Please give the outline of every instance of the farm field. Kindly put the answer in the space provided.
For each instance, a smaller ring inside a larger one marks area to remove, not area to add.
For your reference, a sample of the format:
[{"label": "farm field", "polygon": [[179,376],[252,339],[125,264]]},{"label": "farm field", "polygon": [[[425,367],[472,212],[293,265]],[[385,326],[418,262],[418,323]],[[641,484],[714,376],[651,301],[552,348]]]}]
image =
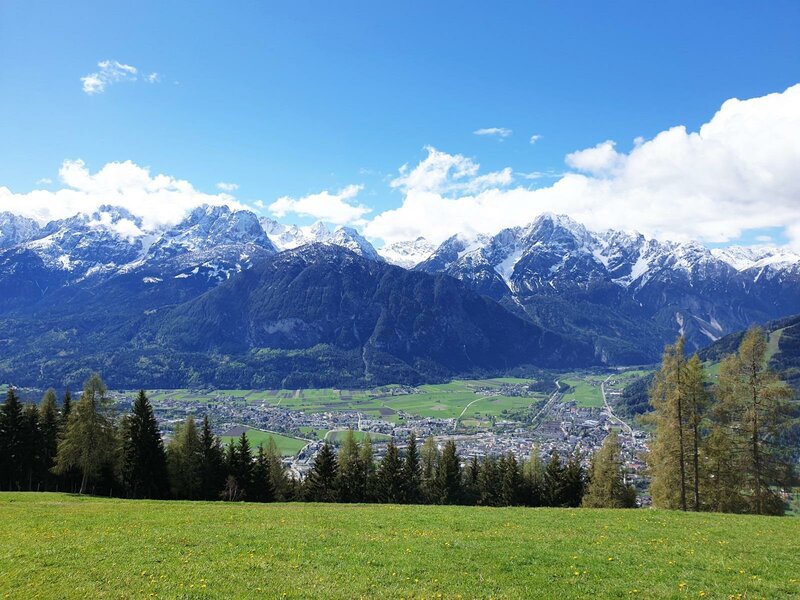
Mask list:
[{"label": "farm field", "polygon": [[797,551],[800,521],[794,519],[642,510],[536,509],[432,506],[208,503],[133,501],[79,497],[60,494],[4,493],[0,495],[0,598],[103,598],[136,597],[204,598],[542,598],[797,598],[800,594],[800,556]]},{"label": "farm field", "polygon": [[257,448],[261,443],[266,447],[270,437],[274,440],[277,447],[283,456],[292,456],[296,454],[305,446],[307,442],[299,439],[278,434],[259,430],[248,427],[237,427],[234,435],[223,435],[220,438],[224,446],[233,441],[238,440],[242,431],[246,432],[248,440],[253,449]]},{"label": "farm field", "polygon": [[536,394],[526,396],[483,395],[475,392],[496,390],[505,385],[524,385],[532,380],[509,378],[497,378],[478,380],[455,380],[450,383],[418,386],[413,394],[398,386],[386,386],[364,390],[341,390],[332,388],[291,390],[224,390],[205,391],[173,390],[152,390],[147,393],[153,402],[198,402],[206,404],[240,402],[248,404],[268,403],[285,408],[313,413],[344,411],[357,411],[369,416],[397,422],[399,412],[421,417],[452,419],[461,416],[479,422],[485,422],[493,417],[499,418],[507,412],[525,408],[534,402],[546,398],[547,394]]}]

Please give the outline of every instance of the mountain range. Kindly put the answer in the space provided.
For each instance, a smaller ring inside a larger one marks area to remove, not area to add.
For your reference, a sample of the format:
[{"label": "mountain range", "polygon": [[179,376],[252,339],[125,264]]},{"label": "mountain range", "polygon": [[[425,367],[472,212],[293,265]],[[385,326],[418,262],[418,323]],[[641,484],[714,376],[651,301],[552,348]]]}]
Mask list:
[{"label": "mountain range", "polygon": [[660,241],[618,231],[592,232],[567,217],[547,214],[524,226],[504,230],[493,236],[454,236],[437,247],[421,238],[377,248],[353,228],[297,227],[224,206],[199,206],[175,226],[153,230],[125,209],[106,205],[93,212],[43,224],[8,213],[0,215],[0,379],[24,385],[76,384],[87,370],[100,370],[117,386],[249,385],[255,387],[369,384],[437,380],[457,375],[499,373],[522,367],[567,368],[656,362],[665,344],[681,332],[696,349],[752,324],[800,312],[800,256],[773,248],[730,248],[710,250],[699,244]]}]

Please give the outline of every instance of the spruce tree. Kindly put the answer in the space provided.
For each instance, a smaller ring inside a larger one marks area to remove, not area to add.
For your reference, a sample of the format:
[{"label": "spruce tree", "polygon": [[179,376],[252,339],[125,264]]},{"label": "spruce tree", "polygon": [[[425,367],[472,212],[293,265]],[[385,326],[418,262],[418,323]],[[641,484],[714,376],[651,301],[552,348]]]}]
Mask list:
[{"label": "spruce tree", "polygon": [[487,456],[480,463],[478,474],[478,493],[477,504],[484,506],[499,506],[502,482],[502,478],[497,460],[493,457]]},{"label": "spruce tree", "polygon": [[522,501],[523,479],[518,462],[513,454],[510,451],[500,462],[501,481],[500,500],[501,505],[506,506],[518,506]]},{"label": "spruce tree", "polygon": [[235,449],[236,458],[234,463],[235,467],[232,473],[236,478],[239,487],[241,491],[242,497],[246,498],[253,483],[253,458],[250,443],[246,433],[244,431],[239,438],[238,443]]},{"label": "spruce tree", "polygon": [[55,463],[58,445],[61,433],[60,429],[61,425],[60,417],[57,406],[57,399],[55,391],[51,388],[43,396],[39,409],[39,420],[41,436],[40,458],[42,463],[42,478],[46,489],[51,490],[55,488],[56,478],[52,473]]},{"label": "spruce tree", "polygon": [[20,485],[22,468],[22,427],[23,417],[21,404],[14,388],[9,388],[6,394],[5,402],[0,409],[0,489],[12,490],[19,489]]},{"label": "spruce tree", "polygon": [[403,464],[400,458],[398,448],[391,439],[387,446],[386,455],[380,463],[377,472],[376,481],[379,501],[386,503],[401,503],[404,497],[404,487],[402,479],[403,471]]},{"label": "spruce tree", "polygon": [[542,506],[545,502],[545,465],[540,453],[538,447],[534,445],[531,450],[529,459],[525,464],[523,470],[523,475],[525,499],[525,504],[529,506]]},{"label": "spruce tree", "polygon": [[362,487],[363,491],[363,502],[370,502],[374,500],[376,496],[376,472],[373,448],[371,438],[368,434],[364,439],[361,445],[360,456],[360,460],[362,471],[363,483]]},{"label": "spruce tree", "polygon": [[23,410],[22,422],[21,449],[21,465],[24,489],[30,491],[37,490],[39,482],[44,470],[41,455],[41,434],[38,408],[32,404],[26,404]]},{"label": "spruce tree", "polygon": [[121,469],[123,484],[129,497],[136,498],[161,498],[169,493],[166,456],[159,428],[150,403],[144,390],[140,390],[132,408],[132,412],[124,418],[121,429],[122,442],[121,455],[122,464]]},{"label": "spruce tree", "polygon": [[289,479],[285,468],[282,462],[280,453],[273,438],[270,436],[265,452],[270,474],[270,483],[275,501],[286,501],[294,499],[294,482]]},{"label": "spruce tree", "polygon": [[571,507],[577,507],[581,505],[585,491],[586,485],[586,475],[585,470],[582,465],[582,456],[577,449],[571,456],[564,468],[563,485],[563,501],[562,506]]},{"label": "spruce tree", "polygon": [[269,502],[273,501],[274,497],[271,480],[270,467],[266,452],[262,443],[258,447],[255,460],[253,464],[249,500],[257,502]]},{"label": "spruce tree", "polygon": [[424,442],[421,452],[421,494],[425,503],[437,503],[436,477],[437,467],[439,460],[439,453],[438,446],[431,435]]},{"label": "spruce tree", "polygon": [[436,497],[437,503],[444,504],[456,504],[460,503],[462,499],[461,491],[461,470],[460,463],[455,442],[452,440],[448,440],[443,449],[442,454],[437,466],[435,483],[436,487]]},{"label": "spruce tree", "polygon": [[543,482],[543,505],[555,507],[566,506],[565,473],[565,467],[562,463],[558,451],[553,451],[545,467]]},{"label": "spruce tree", "polygon": [[305,481],[304,492],[305,500],[313,502],[336,502],[338,495],[336,487],[338,470],[338,464],[336,456],[330,444],[326,440],[315,457],[314,464]]},{"label": "spruce tree", "polygon": [[479,484],[480,478],[480,465],[477,456],[473,456],[470,461],[466,466],[464,470],[464,479],[463,484],[464,498],[464,502],[469,505],[473,505],[478,504],[480,496],[480,488]]},{"label": "spruce tree", "polygon": [[408,444],[403,464],[403,471],[402,476],[404,489],[403,490],[403,502],[415,504],[420,502],[421,498],[421,485],[420,460],[415,433],[412,431],[409,436]]},{"label": "spruce tree", "polygon": [[79,494],[86,493],[89,481],[99,476],[104,467],[112,463],[116,440],[113,424],[102,411],[106,402],[106,388],[99,376],[95,374],[86,382],[80,399],[70,411],[66,430],[58,448],[55,471],[59,474],[65,474],[76,468],[80,472],[81,480]]},{"label": "spruce tree", "polygon": [[363,469],[360,456],[360,446],[356,440],[352,429],[348,429],[338,453],[339,468],[338,473],[339,502],[362,502],[365,496]]},{"label": "spruce tree", "polygon": [[635,504],[635,491],[625,484],[624,471],[618,434],[613,430],[605,439],[602,446],[594,455],[591,462],[590,474],[586,492],[583,498],[582,506],[592,508],[632,508]]},{"label": "spruce tree", "polygon": [[202,490],[202,463],[203,459],[201,443],[193,417],[189,416],[183,424],[176,429],[175,434],[167,448],[167,464],[172,493],[175,498],[192,500],[200,498]]},{"label": "spruce tree", "polygon": [[204,418],[200,435],[201,453],[201,497],[207,500],[213,500],[218,499],[224,485],[226,477],[224,463],[224,455],[221,443],[218,437],[213,434],[207,414]]}]

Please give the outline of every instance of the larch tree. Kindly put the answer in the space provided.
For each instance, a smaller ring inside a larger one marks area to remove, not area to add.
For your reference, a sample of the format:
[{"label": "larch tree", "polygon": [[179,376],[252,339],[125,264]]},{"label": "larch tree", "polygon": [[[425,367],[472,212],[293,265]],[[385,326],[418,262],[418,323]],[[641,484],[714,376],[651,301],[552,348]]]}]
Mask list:
[{"label": "larch tree", "polygon": [[585,494],[583,498],[582,506],[590,508],[632,508],[635,504],[635,493],[625,482],[625,477],[618,434],[613,430],[605,439],[602,446],[592,457],[589,480]]},{"label": "larch tree", "polygon": [[656,374],[650,392],[650,403],[654,412],[649,416],[656,426],[647,459],[651,478],[650,490],[654,507],[687,510],[687,463],[686,456],[688,437],[686,415],[687,389],[687,363],[684,353],[684,340],[681,336],[674,345],[666,346],[663,356],[661,368]]},{"label": "larch tree", "polygon": [[67,473],[74,468],[81,472],[81,480],[79,494],[85,493],[90,479],[97,476],[105,465],[112,461],[116,443],[115,434],[112,421],[102,412],[106,403],[106,387],[99,375],[95,374],[86,382],[80,400],[71,408],[65,433],[59,444],[55,471],[59,474]]}]

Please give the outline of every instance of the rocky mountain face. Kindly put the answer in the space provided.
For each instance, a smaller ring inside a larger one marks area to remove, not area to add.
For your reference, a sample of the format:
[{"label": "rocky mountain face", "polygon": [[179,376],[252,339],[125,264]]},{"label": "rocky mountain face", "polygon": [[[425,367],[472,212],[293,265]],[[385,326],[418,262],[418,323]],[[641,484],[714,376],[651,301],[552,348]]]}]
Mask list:
[{"label": "rocky mountain face", "polygon": [[477,291],[547,327],[594,341],[597,353],[605,361],[615,363],[651,362],[657,359],[664,344],[682,332],[692,348],[701,348],[724,335],[753,323],[800,311],[800,257],[773,250],[728,249],[714,252],[698,244],[663,242],[617,231],[594,233],[565,216],[543,215],[527,226],[503,230],[490,238],[466,240],[456,236],[446,241],[415,269],[430,273],[445,273],[461,280]]},{"label": "rocky mountain face", "polygon": [[[376,249],[353,228],[340,227],[332,231],[320,222],[307,228],[285,225],[242,210],[205,206],[193,210],[177,226],[148,231],[139,218],[122,209],[105,205],[90,215],[82,214],[43,225],[2,212],[0,221],[0,363],[14,366],[4,377],[20,377],[36,363],[42,373],[61,360],[64,379],[79,368],[76,361],[103,349],[103,359],[117,365],[135,358],[158,364],[166,386],[170,370],[183,369],[180,381],[251,381],[255,367],[276,386],[291,371],[307,383],[322,361],[341,365],[351,381],[389,381],[392,368],[398,373],[395,381],[418,381],[460,373],[497,370],[527,363],[538,365],[644,364],[657,361],[664,346],[682,332],[692,348],[700,348],[727,334],[767,320],[800,313],[800,256],[770,248],[730,248],[710,250],[698,244],[664,242],[618,231],[592,232],[567,217],[546,214],[526,226],[506,229],[493,236],[454,236],[435,248],[423,238]],[[144,377],[148,369],[131,366],[129,372]],[[184,355],[183,368],[172,363]],[[249,365],[240,372],[229,365]],[[228,366],[223,378],[219,360]],[[514,331],[524,331],[530,344]]]}]

